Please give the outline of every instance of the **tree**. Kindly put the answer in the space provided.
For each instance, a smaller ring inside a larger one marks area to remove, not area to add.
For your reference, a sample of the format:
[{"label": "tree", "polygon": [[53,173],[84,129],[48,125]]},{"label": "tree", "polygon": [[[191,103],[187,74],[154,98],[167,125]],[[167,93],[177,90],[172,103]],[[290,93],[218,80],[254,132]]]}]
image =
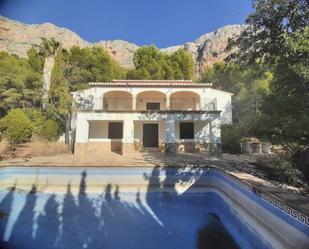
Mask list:
[{"label": "tree", "polygon": [[34,107],[40,105],[40,96],[38,96],[39,89],[41,88],[41,73],[36,71],[31,67],[30,63],[30,59],[20,58],[14,55],[10,55],[5,52],[0,52],[0,117],[5,115],[11,108],[17,108]]},{"label": "tree", "polygon": [[48,119],[42,128],[42,133],[43,137],[49,141],[56,141],[59,137],[60,133],[60,129],[58,124],[55,120],[49,119]]},{"label": "tree", "polygon": [[62,126],[62,131],[65,131],[65,142],[69,145],[69,135],[70,125],[72,110],[72,97],[70,91],[69,81],[65,78],[64,73],[66,65],[65,62],[64,57],[67,53],[59,50],[55,58],[55,65],[53,70],[52,75],[51,81],[52,83],[49,102],[47,106],[47,111],[54,117],[55,117]]},{"label": "tree", "polygon": [[13,144],[29,141],[30,137],[31,139],[33,129],[31,121],[24,112],[20,109],[13,109],[9,111],[9,112],[5,117],[0,120],[0,129],[2,130],[5,137],[9,142]]},{"label": "tree", "polygon": [[59,47],[60,48],[61,44],[53,38],[48,39],[46,38],[41,38],[40,52],[45,58],[43,72],[43,80],[42,95],[42,99],[43,107],[46,107],[46,103],[48,102],[49,93],[50,89],[51,78],[52,72],[54,65],[55,61],[54,57]]},{"label": "tree", "polygon": [[256,59],[262,60],[267,63],[274,63],[286,54],[286,41],[287,37],[292,36],[296,32],[304,29],[309,23],[309,4],[307,0],[253,0],[253,13],[248,16],[246,20],[247,27],[241,32],[239,37],[231,41],[230,46],[240,48],[232,55],[235,57],[241,62],[251,62],[255,63]]},{"label": "tree", "polygon": [[129,71],[127,77],[130,79],[147,79],[160,80],[164,79],[168,80],[173,79],[192,79],[193,75],[194,62],[192,56],[188,52],[183,49],[180,49],[170,54],[164,53],[159,51],[159,49],[154,46],[145,46],[140,48],[135,52],[134,56],[133,61],[135,68]]},{"label": "tree", "polygon": [[192,79],[193,75],[194,62],[192,57],[188,52],[183,49],[179,49],[173,53],[169,56],[169,60],[174,74],[174,79],[183,79],[187,80]]},{"label": "tree", "polygon": [[164,59],[164,55],[154,46],[146,46],[139,48],[135,53],[133,59],[133,64],[134,62],[135,69],[130,72],[129,72],[128,76],[129,78],[140,79],[162,79],[164,74],[161,65],[162,64]]},{"label": "tree", "polygon": [[206,68],[200,80],[202,82],[211,82],[214,88],[233,93],[233,119],[236,123],[240,122],[241,123],[247,122],[246,117],[259,113],[263,101],[263,97],[269,93],[269,84],[272,78],[272,73],[270,72],[262,65],[257,64],[245,67],[235,62],[230,62],[228,63],[217,63],[212,67]]},{"label": "tree", "polygon": [[309,2],[305,0],[255,0],[253,3],[253,13],[246,19],[247,27],[230,45],[239,47],[233,57],[243,64],[262,63],[272,68],[273,77],[270,83],[270,94],[266,97],[261,109],[263,114],[270,118],[268,124],[270,133],[273,139],[287,145],[290,143],[308,144],[308,129],[309,125],[308,121],[309,111],[309,79],[308,75],[309,57],[308,31],[309,19]]},{"label": "tree", "polygon": [[87,87],[89,82],[95,82],[93,81],[101,82],[110,81],[114,79],[120,79],[125,78],[126,74],[126,70],[121,67],[118,63],[109,56],[107,52],[100,47],[95,46],[85,48],[73,47],[68,51],[64,52],[62,57],[65,63],[64,66],[64,76],[69,82],[71,92]]}]

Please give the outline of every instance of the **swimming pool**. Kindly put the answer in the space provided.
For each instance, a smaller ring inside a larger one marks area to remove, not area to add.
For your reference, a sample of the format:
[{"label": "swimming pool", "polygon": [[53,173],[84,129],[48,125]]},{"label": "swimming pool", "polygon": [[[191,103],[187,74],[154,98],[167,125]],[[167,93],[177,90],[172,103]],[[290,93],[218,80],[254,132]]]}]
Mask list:
[{"label": "swimming pool", "polygon": [[309,248],[309,221],[307,217],[248,185],[219,170],[206,168],[107,168],[33,168],[12,167],[0,169],[0,209],[2,213],[0,220],[0,234],[2,238],[2,247],[18,249],[79,248],[151,249],[180,248],[246,248],[297,248],[302,249]]}]

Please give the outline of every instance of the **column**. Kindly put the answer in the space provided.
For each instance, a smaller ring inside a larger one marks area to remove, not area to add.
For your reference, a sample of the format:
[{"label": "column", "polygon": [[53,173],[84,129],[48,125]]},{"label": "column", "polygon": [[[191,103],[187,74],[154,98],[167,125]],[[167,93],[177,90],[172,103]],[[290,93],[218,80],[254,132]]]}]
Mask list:
[{"label": "column", "polygon": [[135,143],[134,142],[134,121],[131,119],[126,119],[124,120],[123,129],[123,139],[124,143],[131,144]]},{"label": "column", "polygon": [[175,134],[176,130],[175,125],[175,120],[166,120],[165,125],[166,138],[165,145],[165,152],[168,153],[175,153],[176,151]]},{"label": "column", "polygon": [[75,134],[74,154],[75,155],[79,155],[87,153],[87,149],[89,140],[89,124],[87,120],[87,116],[83,113],[77,113],[76,121]]},{"label": "column", "polygon": [[221,152],[221,133],[220,122],[219,118],[217,118],[215,119],[209,123],[210,133],[210,145],[209,152],[215,154],[220,154]]},{"label": "column", "polygon": [[77,113],[76,126],[76,143],[83,143],[88,142],[89,138],[88,139],[89,133],[89,124],[85,116],[85,114],[81,113]]},{"label": "column", "polygon": [[132,110],[136,110],[137,108],[136,109],[137,105],[137,95],[133,95],[132,98]]},{"label": "column", "polygon": [[166,110],[171,110],[170,101],[170,97],[171,95],[170,94],[166,94]]}]

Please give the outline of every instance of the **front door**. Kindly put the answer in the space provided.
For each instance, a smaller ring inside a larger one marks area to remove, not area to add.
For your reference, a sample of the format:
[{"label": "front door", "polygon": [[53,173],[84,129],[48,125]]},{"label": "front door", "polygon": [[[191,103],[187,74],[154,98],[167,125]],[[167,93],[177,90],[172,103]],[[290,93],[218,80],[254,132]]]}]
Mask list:
[{"label": "front door", "polygon": [[158,124],[144,124],[143,127],[143,146],[146,147],[158,147]]}]

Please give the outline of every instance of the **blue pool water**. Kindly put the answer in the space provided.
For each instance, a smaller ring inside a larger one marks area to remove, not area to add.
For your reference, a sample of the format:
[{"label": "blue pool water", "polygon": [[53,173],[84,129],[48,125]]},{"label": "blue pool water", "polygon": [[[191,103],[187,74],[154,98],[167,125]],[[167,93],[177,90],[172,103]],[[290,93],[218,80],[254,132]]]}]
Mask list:
[{"label": "blue pool water", "polygon": [[[94,173],[89,170],[82,171],[79,176],[79,184],[75,185],[68,175],[58,182],[64,184],[62,189],[39,191],[40,187],[35,182],[26,192],[25,187],[18,187],[20,179],[16,180],[12,189],[0,190],[0,209],[2,213],[0,221],[1,248],[22,249],[81,249],[85,248],[94,249],[100,248],[117,249],[161,249],[182,248],[186,249],[195,248],[202,249],[273,248],[270,242],[265,240],[254,227],[250,227],[224,199],[215,191],[207,191],[198,185],[200,173],[171,171],[162,178],[160,170],[156,168],[145,172],[138,171],[145,184],[131,182],[127,179],[122,180],[121,176],[110,179],[104,172]],[[181,192],[175,186],[186,185]],[[50,181],[54,176],[49,176]],[[126,181],[131,183],[122,184]]]}]

